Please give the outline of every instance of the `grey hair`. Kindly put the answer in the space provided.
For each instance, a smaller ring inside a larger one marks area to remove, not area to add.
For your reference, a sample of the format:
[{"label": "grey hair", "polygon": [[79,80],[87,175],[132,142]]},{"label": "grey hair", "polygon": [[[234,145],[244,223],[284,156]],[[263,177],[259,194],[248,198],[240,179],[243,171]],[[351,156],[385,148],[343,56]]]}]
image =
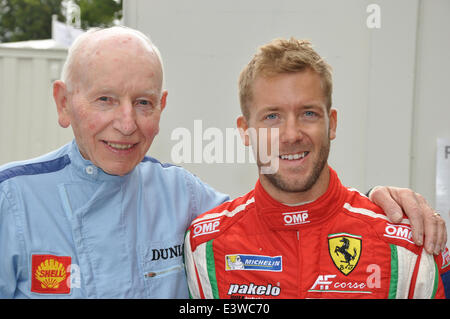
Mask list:
[{"label": "grey hair", "polygon": [[161,66],[162,76],[162,88],[166,87],[165,86],[164,77],[164,69],[163,62],[161,54],[159,50],[153,43],[149,37],[140,31],[135,29],[124,26],[116,26],[108,28],[92,28],[87,31],[76,38],[75,40],[69,48],[67,57],[61,71],[61,80],[65,83],[67,88],[70,90],[72,78],[73,68],[74,63],[78,52],[84,43],[95,33],[102,31],[114,31],[118,33],[126,33],[134,35],[140,39],[149,46],[156,55],[159,61]]}]

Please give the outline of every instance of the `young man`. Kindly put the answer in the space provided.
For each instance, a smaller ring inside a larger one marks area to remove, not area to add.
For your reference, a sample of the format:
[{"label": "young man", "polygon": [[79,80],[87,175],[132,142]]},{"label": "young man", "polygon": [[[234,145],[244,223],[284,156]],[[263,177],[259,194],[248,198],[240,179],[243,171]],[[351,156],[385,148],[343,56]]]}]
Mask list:
[{"label": "young man", "polygon": [[[241,73],[239,84],[242,113],[237,122],[246,145],[259,146],[257,161],[260,175],[254,190],[243,196],[219,206],[197,218],[187,232],[185,242],[185,260],[191,297],[199,298],[445,298],[443,282],[450,279],[450,258],[448,249],[435,257],[413,243],[409,219],[405,219],[398,225],[391,224],[381,209],[358,191],[343,187],[335,172],[327,163],[331,140],[336,137],[337,113],[331,106],[332,84],[330,67],[312,48],[309,42],[293,39],[288,40],[278,39],[262,47]],[[275,170],[268,170],[267,163]]]}]

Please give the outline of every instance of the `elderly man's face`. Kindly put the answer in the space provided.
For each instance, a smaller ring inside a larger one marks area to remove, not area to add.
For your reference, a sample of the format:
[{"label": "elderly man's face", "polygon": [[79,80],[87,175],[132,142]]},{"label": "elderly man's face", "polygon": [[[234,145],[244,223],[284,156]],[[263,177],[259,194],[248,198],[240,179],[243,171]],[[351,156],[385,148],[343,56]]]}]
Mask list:
[{"label": "elderly man's face", "polygon": [[55,84],[54,89],[55,100],[65,92],[65,101],[61,101],[62,107],[58,106],[59,120],[60,125],[64,127],[71,125],[80,151],[84,158],[89,160],[109,174],[118,175],[124,175],[128,173],[143,159],[159,129],[160,115],[164,107],[167,92],[161,93],[161,68],[156,56],[134,38],[127,36],[122,36],[99,45],[80,59],[72,81],[73,87],[68,91],[62,82]]}]

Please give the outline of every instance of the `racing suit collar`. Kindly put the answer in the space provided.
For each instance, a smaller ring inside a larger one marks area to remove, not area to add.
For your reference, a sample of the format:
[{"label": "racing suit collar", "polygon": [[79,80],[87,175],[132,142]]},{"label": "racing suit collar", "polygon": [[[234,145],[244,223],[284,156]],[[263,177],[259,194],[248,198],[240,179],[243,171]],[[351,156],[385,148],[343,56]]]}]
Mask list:
[{"label": "racing suit collar", "polygon": [[330,179],[328,189],[324,194],[314,201],[294,206],[286,205],[279,202],[272,198],[264,189],[259,180],[257,182],[255,188],[255,203],[257,213],[262,221],[272,230],[293,230],[297,231],[304,228],[316,225],[332,217],[344,205],[344,188],[340,182],[336,173],[330,166]]},{"label": "racing suit collar", "polygon": [[106,182],[118,182],[122,181],[130,175],[134,170],[124,176],[111,175],[106,173],[100,168],[95,165],[89,160],[84,159],[80,152],[77,144],[75,138],[72,142],[69,152],[69,156],[74,169],[73,170],[75,175],[83,179],[91,181]]}]

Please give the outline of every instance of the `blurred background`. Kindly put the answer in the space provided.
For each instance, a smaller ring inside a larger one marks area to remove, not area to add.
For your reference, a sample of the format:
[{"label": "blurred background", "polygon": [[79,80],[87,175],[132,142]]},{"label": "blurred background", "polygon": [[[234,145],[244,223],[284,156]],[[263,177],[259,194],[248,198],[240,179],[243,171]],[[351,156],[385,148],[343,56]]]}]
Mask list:
[{"label": "blurred background", "polygon": [[[338,109],[338,137],[333,141],[329,163],[335,168],[344,184],[365,191],[376,185],[392,185],[411,188],[420,193],[450,222],[450,44],[450,0],[280,0],[196,0],[62,1],[0,0],[0,164],[33,157],[55,149],[73,138],[71,130],[60,128],[57,123],[56,108],[51,95],[51,83],[59,77],[68,46],[77,35],[90,27],[123,24],[145,32],[161,50],[165,67],[165,87],[169,91],[168,103],[161,120],[161,130],[148,154],[164,162],[173,162],[170,151],[179,141],[170,137],[176,128],[186,128],[203,148],[212,141],[202,135],[194,136],[194,121],[202,119],[202,133],[209,127],[220,129],[225,137],[226,128],[233,128],[240,113],[237,91],[237,76],[258,47],[277,37],[293,37],[310,39],[319,53],[334,67],[333,107]],[[255,184],[257,177],[256,165],[249,163],[203,163],[175,163],[188,169],[219,190],[237,196],[248,192]],[[234,142],[236,149],[243,147],[237,138]]]}]

